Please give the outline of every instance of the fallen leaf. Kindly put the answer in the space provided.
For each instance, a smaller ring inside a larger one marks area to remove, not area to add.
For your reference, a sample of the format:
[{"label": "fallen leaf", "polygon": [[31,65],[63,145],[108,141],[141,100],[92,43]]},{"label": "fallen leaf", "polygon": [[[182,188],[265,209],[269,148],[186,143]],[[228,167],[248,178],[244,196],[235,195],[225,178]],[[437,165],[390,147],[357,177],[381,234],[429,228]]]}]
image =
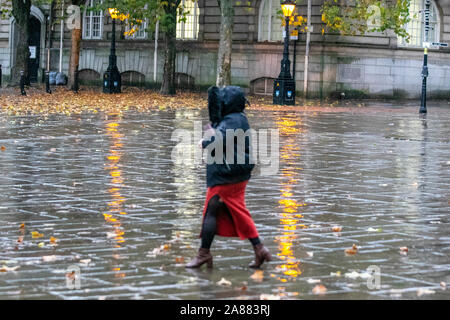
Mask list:
[{"label": "fallen leaf", "polygon": [[84,265],[88,265],[91,261],[91,259],[83,259],[79,261],[81,262],[80,263]]},{"label": "fallen leaf", "polygon": [[322,281],[319,279],[311,279],[311,278],[307,280],[307,283],[312,284],[320,283]]},{"label": "fallen leaf", "polygon": [[220,281],[217,282],[217,285],[226,286],[231,286],[232,283],[224,278],[222,277]]},{"label": "fallen leaf", "polygon": [[312,252],[306,252],[308,256],[309,257],[313,257],[314,253]]},{"label": "fallen leaf", "polygon": [[37,246],[41,248],[44,247],[45,243],[44,245],[44,242],[40,242]]},{"label": "fallen leaf", "polygon": [[152,251],[147,254],[147,257],[154,257],[161,253],[161,249],[159,248],[154,248]]},{"label": "fallen leaf", "polygon": [[36,231],[33,231],[31,232],[32,238],[39,238],[44,236],[45,235]]},{"label": "fallen leaf", "polygon": [[184,257],[176,257],[175,260],[176,263],[183,263],[184,261]]},{"label": "fallen leaf", "polygon": [[317,285],[312,289],[312,293],[316,295],[321,295],[326,293],[327,292],[327,288],[323,285],[319,284],[321,285]]},{"label": "fallen leaf", "polygon": [[399,248],[401,252],[408,252],[409,251],[407,247],[401,247]]},{"label": "fallen leaf", "polygon": [[332,229],[333,232],[341,232],[342,231],[342,227],[340,226],[333,226]]},{"label": "fallen leaf", "polygon": [[76,274],[75,271],[70,272],[66,273],[66,278],[67,278],[72,281],[76,280],[75,279]]},{"label": "fallen leaf", "polygon": [[357,244],[353,244],[352,248],[351,249],[347,249],[345,250],[345,254],[349,255],[353,255],[357,253],[358,249],[359,248],[355,245]]},{"label": "fallen leaf", "polygon": [[278,295],[266,294],[261,294],[260,296],[260,300],[279,300],[282,298]]},{"label": "fallen leaf", "polygon": [[353,271],[349,273],[345,273],[345,277],[348,278],[355,279],[359,278],[366,279],[370,278],[371,276],[370,274],[366,272],[362,273],[359,273],[355,271]]},{"label": "fallen leaf", "polygon": [[5,151],[6,149],[6,147],[4,146],[2,146],[0,147],[1,151]]},{"label": "fallen leaf", "polygon": [[244,281],[243,280],[242,285],[241,287],[235,287],[235,290],[240,291],[246,291],[248,288],[248,282],[246,281]]},{"label": "fallen leaf", "polygon": [[58,240],[58,239],[52,236],[51,235],[50,242],[52,244],[56,244]]},{"label": "fallen leaf", "polygon": [[24,239],[24,236],[19,236],[18,240],[17,241],[18,243],[22,243]]},{"label": "fallen leaf", "polygon": [[49,256],[43,256],[42,259],[44,262],[52,262],[58,260],[58,257],[55,255],[51,255]]},{"label": "fallen leaf", "polygon": [[262,281],[264,277],[263,273],[265,273],[261,270],[257,270],[249,277],[252,279],[257,282],[262,282]]},{"label": "fallen leaf", "polygon": [[19,266],[9,267],[4,265],[0,268],[0,272],[7,272],[11,271],[14,272],[21,267]]},{"label": "fallen leaf", "polygon": [[380,232],[381,230],[382,229],[377,229],[370,227],[366,230],[369,232]]},{"label": "fallen leaf", "polygon": [[107,238],[115,238],[117,235],[117,233],[115,232],[107,232],[106,234]]},{"label": "fallen leaf", "polygon": [[426,295],[435,294],[435,291],[434,290],[426,289],[421,289],[417,290],[417,296],[419,297],[423,295]]},{"label": "fallen leaf", "polygon": [[341,271],[336,271],[338,272],[332,272],[331,271],[330,276],[340,277],[341,275]]}]

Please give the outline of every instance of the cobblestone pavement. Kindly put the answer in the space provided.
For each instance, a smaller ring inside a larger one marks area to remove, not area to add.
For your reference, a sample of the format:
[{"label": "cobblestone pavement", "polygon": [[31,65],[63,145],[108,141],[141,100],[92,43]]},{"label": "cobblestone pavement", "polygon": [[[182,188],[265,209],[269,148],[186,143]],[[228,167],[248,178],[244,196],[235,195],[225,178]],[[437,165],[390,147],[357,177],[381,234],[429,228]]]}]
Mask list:
[{"label": "cobblestone pavement", "polygon": [[[418,107],[385,106],[338,110],[334,112],[277,112],[248,110],[249,118],[254,129],[276,128],[280,130],[280,170],[276,176],[260,176],[258,167],[248,187],[246,200],[264,242],[275,258],[259,272],[246,268],[253,255],[249,242],[233,238],[216,238],[212,248],[215,266],[213,270],[186,271],[183,264],[194,256],[199,242],[200,218],[205,192],[205,171],[203,165],[173,163],[170,156],[176,143],[170,138],[176,128],[193,129],[194,120],[207,120],[206,113],[198,111],[156,111],[145,114],[135,113],[40,117],[0,117],[0,218],[0,299],[259,299],[263,293],[284,299],[450,299],[446,285],[450,280],[449,248],[450,176],[450,108],[429,107],[429,115],[424,119],[417,114]],[[366,271],[369,266],[380,271],[379,287],[375,276]],[[324,295],[314,294],[321,283],[327,290]],[[345,253],[354,243],[358,248],[356,255]],[[223,277],[232,283],[228,286],[217,284]]]}]

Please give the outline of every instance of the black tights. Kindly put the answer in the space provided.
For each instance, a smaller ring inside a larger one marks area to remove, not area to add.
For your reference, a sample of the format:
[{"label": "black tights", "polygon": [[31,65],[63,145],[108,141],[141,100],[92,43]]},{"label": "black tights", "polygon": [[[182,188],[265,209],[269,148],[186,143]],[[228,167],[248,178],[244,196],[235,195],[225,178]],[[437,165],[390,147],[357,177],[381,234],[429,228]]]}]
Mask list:
[{"label": "black tights", "polygon": [[[216,233],[217,221],[217,214],[221,211],[225,211],[229,216],[230,214],[227,207],[225,203],[220,201],[219,195],[215,195],[210,199],[205,215],[203,223],[202,230],[201,248],[210,249],[213,240]],[[255,246],[260,243],[259,237],[249,239],[253,246]]]}]

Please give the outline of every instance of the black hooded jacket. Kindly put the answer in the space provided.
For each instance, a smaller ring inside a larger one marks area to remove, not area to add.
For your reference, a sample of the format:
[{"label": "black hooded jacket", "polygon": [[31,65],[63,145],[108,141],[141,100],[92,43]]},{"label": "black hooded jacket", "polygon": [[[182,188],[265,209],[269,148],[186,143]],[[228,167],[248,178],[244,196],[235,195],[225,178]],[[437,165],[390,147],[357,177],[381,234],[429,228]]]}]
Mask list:
[{"label": "black hooded jacket", "polygon": [[[251,176],[251,172],[254,167],[250,153],[250,126],[244,111],[246,102],[245,95],[240,87],[233,86],[229,86],[222,89],[213,87],[208,90],[209,95],[208,99],[209,103],[210,119],[212,114],[220,114],[219,122],[211,122],[216,133],[208,140],[204,140],[202,144],[204,148],[208,148],[207,181],[207,187],[211,187],[218,185],[236,183],[249,180]],[[220,154],[220,147],[223,151],[222,157]],[[216,102],[216,106],[210,104]],[[227,146],[229,150],[229,154],[227,154]],[[229,136],[227,141],[227,130]],[[218,108],[221,112],[216,112]]]}]

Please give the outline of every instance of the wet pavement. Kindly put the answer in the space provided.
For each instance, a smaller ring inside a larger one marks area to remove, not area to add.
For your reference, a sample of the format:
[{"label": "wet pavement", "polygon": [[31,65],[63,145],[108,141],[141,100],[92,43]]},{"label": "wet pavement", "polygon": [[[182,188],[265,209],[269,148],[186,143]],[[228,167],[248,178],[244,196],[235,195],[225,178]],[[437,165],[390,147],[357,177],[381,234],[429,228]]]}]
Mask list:
[{"label": "wet pavement", "polygon": [[[249,241],[217,237],[213,245],[214,270],[186,270],[183,265],[196,254],[205,190],[205,168],[194,162],[175,163],[170,159],[176,142],[170,140],[174,129],[194,130],[194,120],[207,120],[205,111],[187,110],[116,114],[90,114],[70,116],[0,116],[0,218],[0,299],[258,299],[267,297],[286,299],[450,299],[446,286],[450,280],[450,235],[449,228],[450,192],[450,107],[431,107],[426,118],[420,118],[417,107],[381,106],[330,111],[248,111],[250,122],[254,129],[277,128],[280,133],[279,173],[272,176],[260,176],[258,167],[247,189],[246,202],[264,242],[275,258],[256,272],[246,267],[254,255]],[[354,243],[358,248],[356,254],[346,254]],[[316,294],[320,284],[326,288],[325,294]],[[367,271],[367,267],[380,273],[380,277]]]}]

